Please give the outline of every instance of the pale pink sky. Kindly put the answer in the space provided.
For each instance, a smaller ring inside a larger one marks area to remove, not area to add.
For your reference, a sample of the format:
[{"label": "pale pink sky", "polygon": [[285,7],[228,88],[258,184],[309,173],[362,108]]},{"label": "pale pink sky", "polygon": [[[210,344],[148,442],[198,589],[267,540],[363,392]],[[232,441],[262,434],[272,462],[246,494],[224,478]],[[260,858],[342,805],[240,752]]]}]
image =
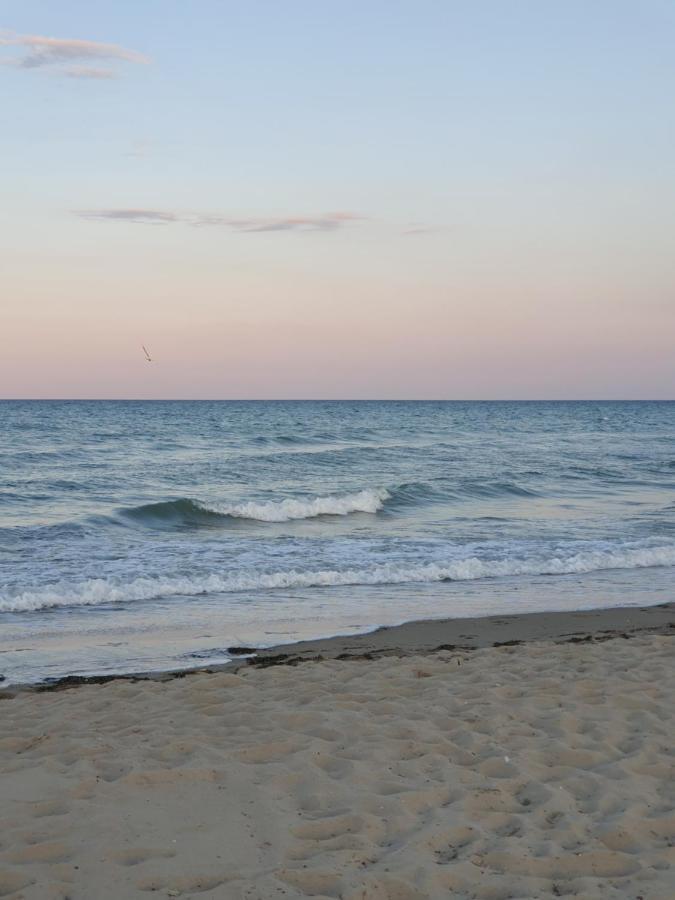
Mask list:
[{"label": "pale pink sky", "polygon": [[[675,131],[673,18],[662,4],[580,3],[559,5],[440,4],[347,3],[339,10],[294,0],[288,9],[266,6],[269,21],[244,10],[224,21],[223,4],[207,0],[198,20],[177,0],[152,1],[145,12],[129,0],[102,11],[78,0],[50,7],[35,0],[11,2],[0,40],[0,76],[5,83],[4,197],[0,212],[0,397],[333,398],[672,398],[675,394]],[[146,363],[140,344],[148,345],[154,362]]]}]

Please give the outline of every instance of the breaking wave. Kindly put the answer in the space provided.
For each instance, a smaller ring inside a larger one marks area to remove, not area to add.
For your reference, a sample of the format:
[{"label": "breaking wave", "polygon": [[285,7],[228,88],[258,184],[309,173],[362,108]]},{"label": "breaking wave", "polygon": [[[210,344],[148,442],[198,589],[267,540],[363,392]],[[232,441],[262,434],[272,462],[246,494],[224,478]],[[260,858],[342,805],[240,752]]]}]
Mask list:
[{"label": "breaking wave", "polygon": [[311,571],[289,570],[269,573],[162,577],[138,577],[126,583],[102,579],[91,579],[75,584],[58,584],[47,588],[10,595],[0,593],[0,612],[27,612],[56,607],[89,606],[155,599],[174,596],[192,596],[262,590],[361,585],[386,585],[471,580],[496,577],[579,574],[608,569],[626,569],[675,565],[675,545],[655,547],[618,547],[612,550],[586,550],[570,554],[537,559],[481,559],[474,556],[441,563],[406,565],[393,563],[345,570],[324,569]]},{"label": "breaking wave", "polygon": [[274,501],[252,501],[235,504],[210,504],[188,499],[149,504],[123,511],[125,517],[147,524],[161,524],[212,525],[223,519],[231,518],[265,522],[282,522],[334,515],[344,516],[356,512],[375,513],[382,509],[385,501],[391,496],[385,488],[363,490],[353,494],[296,499],[292,498]]},{"label": "breaking wave", "polygon": [[222,515],[265,522],[281,522],[311,518],[327,515],[346,515],[356,512],[375,513],[380,510],[390,495],[386,489],[366,489],[357,493],[340,496],[321,496],[309,499],[287,499],[279,501],[248,502],[229,506],[214,507],[215,511]]}]

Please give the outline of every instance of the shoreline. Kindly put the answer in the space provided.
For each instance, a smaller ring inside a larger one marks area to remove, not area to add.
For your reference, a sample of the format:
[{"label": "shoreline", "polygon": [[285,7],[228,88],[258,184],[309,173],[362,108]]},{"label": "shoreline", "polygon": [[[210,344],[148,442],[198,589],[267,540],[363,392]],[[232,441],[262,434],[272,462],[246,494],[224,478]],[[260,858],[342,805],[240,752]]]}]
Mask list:
[{"label": "shoreline", "polygon": [[387,656],[400,657],[429,655],[440,651],[464,653],[489,647],[516,646],[538,641],[550,641],[556,644],[606,641],[617,638],[629,639],[642,634],[675,635],[675,601],[652,606],[599,608],[590,610],[521,613],[478,617],[415,620],[358,634],[340,635],[260,648],[235,646],[223,649],[234,657],[230,662],[171,670],[106,674],[84,676],[72,675],[37,683],[0,684],[0,699],[10,699],[19,694],[59,691],[85,685],[144,681],[167,682],[196,675],[222,672],[236,674],[244,669],[295,665],[326,660],[375,659]]}]

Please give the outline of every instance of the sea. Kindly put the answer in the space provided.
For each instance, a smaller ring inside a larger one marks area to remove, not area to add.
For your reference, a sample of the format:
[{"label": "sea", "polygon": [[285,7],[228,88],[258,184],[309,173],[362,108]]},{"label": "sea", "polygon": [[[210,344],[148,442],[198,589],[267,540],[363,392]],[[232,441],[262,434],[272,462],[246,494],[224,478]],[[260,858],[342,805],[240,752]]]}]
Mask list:
[{"label": "sea", "polygon": [[0,672],[5,684],[47,681],[65,676],[184,669],[228,662],[231,648],[270,646],[312,637],[356,633],[409,620],[657,604],[675,599],[675,402],[5,401],[0,402]]}]

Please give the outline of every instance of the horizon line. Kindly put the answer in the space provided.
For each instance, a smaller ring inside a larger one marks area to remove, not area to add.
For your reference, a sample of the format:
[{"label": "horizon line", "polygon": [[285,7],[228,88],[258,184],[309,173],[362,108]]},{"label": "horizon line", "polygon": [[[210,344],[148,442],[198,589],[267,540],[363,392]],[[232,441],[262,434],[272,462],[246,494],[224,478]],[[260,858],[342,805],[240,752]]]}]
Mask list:
[{"label": "horizon line", "polygon": [[247,398],[171,397],[166,398],[152,397],[0,397],[0,402],[184,402],[253,403],[374,403],[381,402],[404,403],[623,403],[675,403],[675,397],[667,398],[650,397],[632,398],[609,398],[605,397],[583,398],[548,398],[544,397],[520,398],[409,398],[383,397],[355,398],[346,397],[340,398],[305,397],[274,398],[276,397]]}]

